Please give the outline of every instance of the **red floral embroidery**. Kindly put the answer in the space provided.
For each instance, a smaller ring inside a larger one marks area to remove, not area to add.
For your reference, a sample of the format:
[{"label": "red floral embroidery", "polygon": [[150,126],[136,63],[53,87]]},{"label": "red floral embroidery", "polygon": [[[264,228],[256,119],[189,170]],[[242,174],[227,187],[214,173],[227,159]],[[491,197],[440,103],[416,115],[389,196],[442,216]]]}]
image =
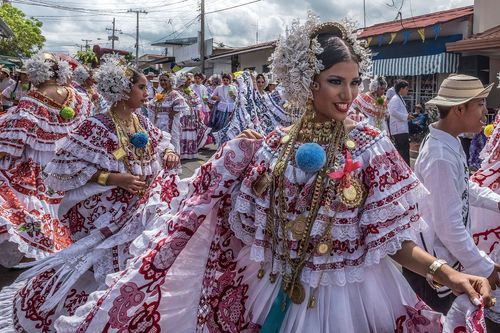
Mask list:
[{"label": "red floral embroidery", "polygon": [[129,309],[142,303],[145,297],[145,293],[139,290],[138,286],[135,283],[129,282],[120,287],[120,295],[113,302],[113,307],[108,311],[109,319],[109,325],[113,328],[120,328],[131,319],[127,314],[127,312]]}]

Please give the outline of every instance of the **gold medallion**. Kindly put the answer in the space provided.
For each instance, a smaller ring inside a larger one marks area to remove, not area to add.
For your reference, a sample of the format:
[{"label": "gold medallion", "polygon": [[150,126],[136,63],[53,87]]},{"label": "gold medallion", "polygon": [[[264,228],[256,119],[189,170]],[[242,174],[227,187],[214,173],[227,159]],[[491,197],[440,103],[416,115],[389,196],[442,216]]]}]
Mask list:
[{"label": "gold medallion", "polygon": [[300,215],[300,216],[290,223],[290,229],[295,240],[302,240],[303,237],[307,227],[307,220],[305,216],[304,215]]},{"label": "gold medallion", "polygon": [[270,273],[269,276],[269,280],[272,284],[276,282],[277,277],[276,273]]},{"label": "gold medallion", "polygon": [[338,191],[339,200],[345,205],[349,208],[353,208],[358,207],[362,204],[365,194],[365,190],[363,186],[359,180],[352,177],[349,182],[349,186],[345,186],[341,183],[339,184]]},{"label": "gold medallion", "polygon": [[265,193],[267,189],[272,183],[272,179],[271,175],[267,172],[262,173],[264,174],[259,175],[252,185],[252,189],[254,192],[258,197],[262,197],[264,193]]},{"label": "gold medallion", "polygon": [[353,140],[349,139],[348,138],[345,142],[345,146],[350,150],[354,150],[356,148],[356,144]]},{"label": "gold medallion", "polygon": [[292,288],[290,296],[290,298],[294,304],[300,304],[304,302],[305,298],[305,290],[301,283],[300,282],[296,282],[291,288]]},{"label": "gold medallion", "polygon": [[126,155],[126,151],[122,148],[121,147],[119,148],[113,152],[113,155],[116,160],[120,160],[124,158]]},{"label": "gold medallion", "polygon": [[329,243],[325,241],[321,241],[317,246],[316,248],[318,253],[321,255],[325,255],[329,253],[330,251],[330,245]]},{"label": "gold medallion", "polygon": [[317,302],[315,296],[311,296],[309,299],[308,306],[308,308],[313,309],[311,308],[315,308]]},{"label": "gold medallion", "polygon": [[285,144],[289,142],[291,138],[291,136],[287,134],[288,135],[284,135],[281,139],[280,142],[283,144]]},{"label": "gold medallion", "polygon": [[264,277],[265,273],[264,269],[261,268],[261,270],[260,268],[257,275],[258,279],[262,279]]}]

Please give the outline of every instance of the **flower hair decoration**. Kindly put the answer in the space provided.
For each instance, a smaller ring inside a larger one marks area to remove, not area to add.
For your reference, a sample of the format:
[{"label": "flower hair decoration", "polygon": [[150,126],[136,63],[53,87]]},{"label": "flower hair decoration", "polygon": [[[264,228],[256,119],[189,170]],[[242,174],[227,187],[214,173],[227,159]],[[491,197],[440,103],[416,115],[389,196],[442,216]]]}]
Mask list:
[{"label": "flower hair decoration", "polygon": [[67,84],[71,78],[72,73],[71,70],[70,65],[67,61],[56,58],[53,54],[41,52],[28,59],[25,63],[27,74],[30,81],[36,86],[56,77],[58,84],[63,85]]},{"label": "flower hair decoration", "polygon": [[108,54],[102,57],[100,67],[96,70],[93,76],[95,81],[97,82],[97,90],[106,100],[112,104],[114,104],[120,101],[128,99],[128,94],[131,90],[133,72],[128,68],[123,60],[117,55]]},{"label": "flower hair decoration", "polygon": [[82,65],[79,65],[74,71],[73,75],[74,79],[79,85],[83,85],[85,82],[90,76],[89,70]]},{"label": "flower hair decoration", "polygon": [[298,19],[294,20],[284,36],[278,40],[275,50],[270,59],[272,63],[271,68],[273,77],[280,82],[284,89],[284,98],[288,104],[287,108],[292,118],[298,119],[306,109],[307,101],[313,98],[312,92],[310,88],[315,75],[319,74],[325,67],[317,57],[324,51],[317,39],[318,34],[336,29],[342,39],[351,45],[355,53],[360,59],[360,71],[364,77],[370,76],[372,63],[371,58],[371,52],[367,47],[365,41],[358,40],[354,22],[345,20],[341,23],[333,22],[321,23],[318,16],[309,11],[307,19],[302,26]]}]

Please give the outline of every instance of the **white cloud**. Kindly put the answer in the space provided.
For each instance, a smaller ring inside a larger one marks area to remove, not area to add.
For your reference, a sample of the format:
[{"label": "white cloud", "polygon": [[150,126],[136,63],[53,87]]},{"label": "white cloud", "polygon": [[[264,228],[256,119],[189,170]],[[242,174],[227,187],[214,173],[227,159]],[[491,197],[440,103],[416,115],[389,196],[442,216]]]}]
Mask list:
[{"label": "white cloud", "polygon": [[[115,44],[117,48],[133,51],[135,43],[136,16],[130,13],[116,13],[117,10],[135,9],[139,6],[148,10],[148,15],[140,14],[140,53],[161,53],[162,49],[151,47],[151,43],[166,38],[195,36],[199,28],[199,21],[193,20],[198,14],[198,0],[172,0],[168,1],[152,0],[145,2],[139,2],[135,0],[92,0],[79,3],[75,0],[65,2],[52,0],[50,3],[68,6],[105,10],[104,15],[96,15],[24,5],[16,5],[29,16],[59,16],[39,18],[44,23],[43,32],[47,39],[46,48],[52,50],[75,52],[78,48],[75,44],[82,44],[82,39],[91,39],[105,47],[109,47],[107,28],[111,27],[112,17],[116,18],[117,28],[122,30],[123,34],[118,35],[121,40]],[[305,18],[307,10],[311,9],[321,16],[323,20],[338,20],[345,16],[353,18],[362,24],[363,20],[363,0],[262,0],[255,3],[229,10],[217,12],[207,15],[207,36],[231,46],[242,46],[255,43],[257,27],[259,32],[259,42],[276,39],[294,18]],[[457,7],[472,5],[474,0],[450,0],[445,2],[441,0],[404,0],[402,12],[404,18]],[[386,6],[393,0],[366,0],[366,12],[367,26],[396,18],[397,10]],[[207,12],[251,2],[250,0],[205,0]],[[397,5],[403,0],[394,0]],[[166,3],[171,5],[161,6]]]}]

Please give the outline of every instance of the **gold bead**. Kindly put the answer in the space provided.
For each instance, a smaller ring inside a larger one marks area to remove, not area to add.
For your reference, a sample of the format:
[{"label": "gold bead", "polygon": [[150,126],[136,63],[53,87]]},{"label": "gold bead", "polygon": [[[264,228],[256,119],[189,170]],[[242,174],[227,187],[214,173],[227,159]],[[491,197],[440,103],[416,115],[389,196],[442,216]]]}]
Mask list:
[{"label": "gold bead", "polygon": [[264,269],[261,268],[261,270],[260,268],[257,275],[258,279],[262,279],[263,278],[265,273]]}]

